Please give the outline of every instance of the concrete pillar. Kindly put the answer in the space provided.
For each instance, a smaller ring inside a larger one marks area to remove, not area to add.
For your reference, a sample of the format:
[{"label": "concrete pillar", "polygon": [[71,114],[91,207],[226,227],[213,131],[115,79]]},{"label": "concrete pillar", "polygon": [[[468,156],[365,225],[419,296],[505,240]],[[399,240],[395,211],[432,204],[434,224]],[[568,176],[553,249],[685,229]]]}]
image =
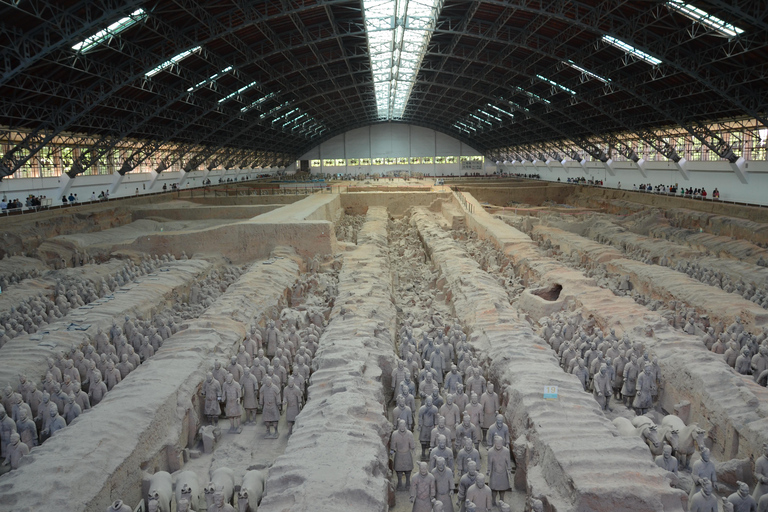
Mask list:
[{"label": "concrete pillar", "polygon": [[121,185],[125,175],[122,175],[118,172],[113,172],[113,180],[109,187],[109,192],[110,196],[113,196]]},{"label": "concrete pillar", "polygon": [[60,184],[53,201],[60,201],[63,196],[68,194],[74,182],[74,178],[70,178],[67,174],[63,173],[58,180]]},{"label": "concrete pillar", "polygon": [[743,157],[739,157],[736,162],[730,163],[729,164],[731,168],[739,179],[742,184],[748,184],[748,172],[747,170],[748,164]]}]

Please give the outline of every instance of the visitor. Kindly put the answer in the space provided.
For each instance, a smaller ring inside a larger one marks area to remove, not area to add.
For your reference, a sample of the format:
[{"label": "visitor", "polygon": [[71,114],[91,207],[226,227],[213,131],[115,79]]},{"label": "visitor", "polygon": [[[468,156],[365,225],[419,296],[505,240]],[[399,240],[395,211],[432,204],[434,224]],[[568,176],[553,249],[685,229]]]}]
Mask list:
[{"label": "visitor", "polygon": [[712,198],[716,200],[720,198],[720,194],[718,189],[716,188],[715,188],[712,195]]},{"label": "visitor", "polygon": [[162,190],[165,192],[166,190],[167,192],[167,184],[163,184]]},{"label": "visitor", "polygon": [[97,197],[94,190],[93,192],[92,190],[92,194],[90,200],[91,201],[97,201]]},{"label": "visitor", "polygon": [[74,204],[75,200],[75,198],[74,194],[70,193],[69,197],[68,195],[68,200],[70,204]]},{"label": "visitor", "polygon": [[66,206],[68,202],[68,200],[66,196],[62,196],[62,197],[61,201],[63,206]]},{"label": "visitor", "polygon": [[701,195],[702,199],[706,199],[707,197],[707,193],[705,189],[703,187],[701,190]]},{"label": "visitor", "polygon": [[4,196],[2,200],[0,200],[0,210],[6,210],[8,206],[8,204],[5,197]]}]

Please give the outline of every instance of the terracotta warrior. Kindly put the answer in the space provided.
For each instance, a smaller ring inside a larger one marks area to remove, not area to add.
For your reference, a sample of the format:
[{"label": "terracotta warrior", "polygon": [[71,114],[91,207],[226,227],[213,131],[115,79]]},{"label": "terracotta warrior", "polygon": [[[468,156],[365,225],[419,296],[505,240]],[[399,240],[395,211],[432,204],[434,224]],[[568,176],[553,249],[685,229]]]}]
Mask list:
[{"label": "terracotta warrior", "polygon": [[205,398],[204,412],[210,424],[217,424],[221,411],[219,404],[222,391],[218,380],[214,379],[212,372],[207,372],[206,379],[203,383],[201,393]]},{"label": "terracotta warrior", "polygon": [[738,490],[730,495],[726,500],[733,505],[734,512],[757,512],[757,504],[753,497],[749,494],[749,485],[740,481],[737,482]]},{"label": "terracotta warrior", "polygon": [[50,422],[46,430],[45,428],[41,433],[48,437],[53,436],[57,431],[61,430],[66,427],[66,423],[63,417],[59,415],[58,409],[55,404],[49,404],[49,412]]},{"label": "terracotta warrior", "polygon": [[93,382],[90,384],[88,393],[90,402],[92,407],[98,404],[103,399],[107,392],[107,388],[106,384],[102,381],[101,377],[101,373],[96,369],[93,373]]},{"label": "terracotta warrior", "polygon": [[435,427],[438,413],[437,408],[433,405],[431,397],[427,397],[424,405],[419,410],[419,439],[421,444],[422,450],[421,456],[422,460],[426,460],[427,456],[426,452],[429,447],[431,436],[431,430]]},{"label": "terracotta warrior", "polygon": [[392,421],[394,429],[399,425],[399,421],[402,420],[406,422],[406,426],[408,430],[412,430],[413,414],[411,408],[405,404],[405,398],[401,393],[397,397],[397,405],[393,408],[392,415]]},{"label": "terracotta warrior", "polygon": [[503,446],[509,447],[510,443],[510,439],[509,428],[504,421],[504,415],[498,414],[495,418],[495,422],[488,430],[486,438],[486,444],[489,449],[493,446],[495,436],[501,437],[503,442]]},{"label": "terracotta warrior", "polygon": [[643,371],[637,378],[635,391],[636,391],[635,397],[633,401],[633,407],[638,415],[643,415],[653,406],[652,401],[652,391],[653,381],[651,364],[645,364]]},{"label": "terracotta warrior", "polygon": [[27,445],[21,442],[19,434],[14,432],[14,433],[10,435],[9,444],[7,448],[7,454],[3,463],[3,465],[10,465],[12,470],[18,469],[21,459],[25,456],[29,454],[29,449]]},{"label": "terracotta warrior", "polygon": [[469,462],[471,461],[480,466],[480,456],[478,450],[474,448],[471,438],[464,438],[464,445],[461,450],[459,450],[456,461],[456,471],[461,477],[469,471]]},{"label": "terracotta warrior", "polygon": [[[262,386],[259,399],[262,410],[262,418],[267,430],[266,438],[278,438],[278,423],[281,412],[280,409],[281,404],[280,395],[280,390],[278,386],[274,384],[271,377],[266,376]],[[271,428],[274,428],[274,433],[271,433]]]},{"label": "terracotta warrior", "polygon": [[[401,491],[410,488],[410,478],[413,467],[413,461],[412,452],[415,448],[415,443],[413,434],[406,427],[406,421],[402,419],[398,421],[398,428],[391,434],[390,441],[390,453],[394,458],[394,470],[397,474],[398,482],[396,491]],[[403,486],[403,475],[405,478],[405,486]]]},{"label": "terracotta warrior", "polygon": [[436,496],[435,478],[428,470],[428,464],[425,462],[419,462],[419,472],[415,475],[411,481],[410,492],[410,501],[413,503],[412,512],[431,512],[432,508],[431,501]]},{"label": "terracotta warrior", "polygon": [[700,478],[697,486],[701,489],[693,495],[689,502],[689,512],[718,512],[718,503],[716,498],[712,492],[712,482],[706,478]]},{"label": "terracotta warrior", "polygon": [[222,400],[225,404],[225,409],[226,415],[230,422],[230,432],[237,432],[239,428],[242,412],[240,404],[241,394],[241,387],[239,383],[235,381],[233,376],[231,373],[227,375],[225,383],[222,389]]},{"label": "terracotta warrior", "polygon": [[116,500],[107,508],[107,512],[132,512],[132,508],[126,504],[121,500]]},{"label": "terracotta warrior", "polygon": [[483,408],[483,415],[481,421],[481,426],[485,432],[495,423],[496,417],[500,409],[500,404],[499,395],[494,392],[494,384],[489,382],[487,385],[486,391],[479,400]]},{"label": "terracotta warrior", "polygon": [[494,441],[493,448],[488,450],[488,457],[486,473],[489,479],[489,486],[492,492],[493,504],[496,505],[495,497],[498,492],[499,501],[504,499],[505,492],[511,489],[509,475],[513,468],[509,448],[504,446],[503,439],[499,436],[495,436]]},{"label": "terracotta warrior", "polygon": [[672,454],[673,449],[670,445],[665,443],[663,449],[663,453],[655,458],[655,463],[660,467],[665,470],[674,473],[676,476],[678,473],[678,462],[676,458]]},{"label": "terracotta warrior", "polygon": [[710,458],[710,451],[707,447],[700,450],[701,459],[694,463],[691,473],[691,477],[694,485],[692,487],[689,498],[692,500],[695,495],[701,490],[705,481],[710,484],[710,494],[711,492],[711,485],[717,482],[716,468]]},{"label": "terracotta warrior", "polygon": [[461,476],[458,487],[457,496],[461,512],[465,512],[467,510],[466,505],[468,501],[467,494],[470,487],[474,486],[477,478],[480,475],[477,470],[478,464],[473,460],[468,461],[468,469],[466,473]]},{"label": "terracotta warrior", "polygon": [[[763,454],[755,462],[754,478],[756,483],[752,496],[756,502],[760,502],[761,497],[768,494],[768,442],[763,445]],[[2,414],[0,410],[0,418]]]},{"label": "terracotta warrior", "polygon": [[246,411],[247,421],[249,423],[254,423],[258,407],[259,406],[258,397],[259,384],[258,379],[252,372],[254,368],[262,368],[257,365],[252,368],[245,368],[241,384],[241,390],[243,398],[243,405]]},{"label": "terracotta warrior", "polygon": [[17,431],[17,427],[11,417],[7,415],[5,407],[0,404],[0,456],[4,456],[7,455],[7,451],[10,444],[11,435]]},{"label": "terracotta warrior", "polygon": [[454,467],[454,462],[452,449],[447,444],[447,438],[443,435],[437,435],[437,444],[430,452],[430,458],[429,462],[430,466],[430,470],[434,469],[437,465],[437,459],[441,457],[452,471]]},{"label": "terracotta warrior", "polygon": [[482,473],[478,473],[474,484],[467,489],[466,499],[474,504],[477,512],[491,512],[493,506],[492,491],[485,483],[485,477]]},{"label": "terracotta warrior", "polygon": [[454,485],[453,473],[450,467],[447,467],[445,459],[439,456],[436,461],[436,466],[432,471],[435,481],[435,494],[436,504],[440,502],[443,511],[450,512],[454,511],[452,500]]},{"label": "terracotta warrior", "polygon": [[288,383],[283,392],[283,405],[286,411],[286,419],[289,426],[289,436],[292,432],[296,418],[303,407],[303,393],[295,383],[295,378],[291,375],[288,379]]}]

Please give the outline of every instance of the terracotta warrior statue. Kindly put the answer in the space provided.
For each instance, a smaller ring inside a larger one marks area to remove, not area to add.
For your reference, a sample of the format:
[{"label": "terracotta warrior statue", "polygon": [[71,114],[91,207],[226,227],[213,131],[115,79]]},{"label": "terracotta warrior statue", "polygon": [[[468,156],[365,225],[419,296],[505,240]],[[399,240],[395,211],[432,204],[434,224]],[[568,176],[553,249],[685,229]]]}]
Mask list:
[{"label": "terracotta warrior statue", "polygon": [[[413,433],[406,428],[406,421],[401,418],[398,422],[398,428],[391,434],[390,441],[390,453],[394,458],[394,470],[397,474],[398,482],[396,491],[401,491],[410,488],[410,479],[413,468],[413,461],[412,452],[415,448],[415,443]],[[402,480],[405,476],[405,487]]]}]

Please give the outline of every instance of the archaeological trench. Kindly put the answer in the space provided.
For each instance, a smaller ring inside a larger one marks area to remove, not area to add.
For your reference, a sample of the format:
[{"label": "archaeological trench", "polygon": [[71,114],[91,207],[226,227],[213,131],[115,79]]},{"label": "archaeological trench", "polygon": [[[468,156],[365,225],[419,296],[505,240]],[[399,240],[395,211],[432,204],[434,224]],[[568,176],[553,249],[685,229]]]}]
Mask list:
[{"label": "archaeological trench", "polygon": [[722,497],[749,511],[749,499],[768,511],[768,463],[763,446],[768,440],[768,215],[762,209],[531,181],[458,179],[437,188],[426,182],[360,183],[342,193],[250,195],[246,186],[236,195],[135,198],[3,219],[0,253],[0,421],[0,511],[260,510],[266,512],[470,510],[519,511],[685,511],[706,476],[723,511]]}]

